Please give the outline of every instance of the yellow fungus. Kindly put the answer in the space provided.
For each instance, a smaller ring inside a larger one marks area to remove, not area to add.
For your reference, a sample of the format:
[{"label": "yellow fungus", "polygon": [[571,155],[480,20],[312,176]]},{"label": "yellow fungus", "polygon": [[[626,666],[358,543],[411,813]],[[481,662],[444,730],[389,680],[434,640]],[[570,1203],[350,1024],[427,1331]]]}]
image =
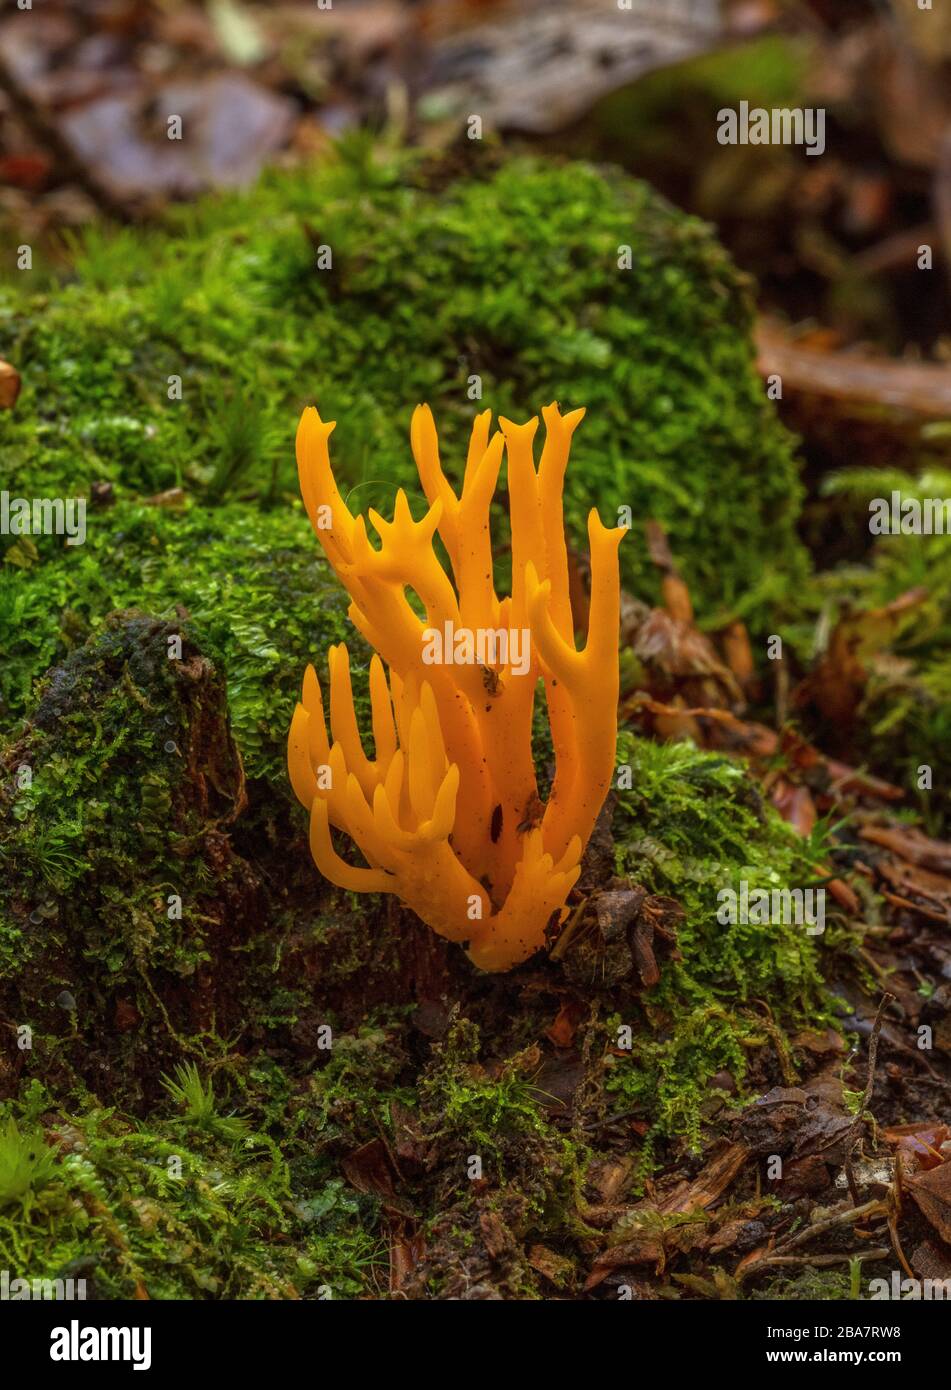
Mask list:
[{"label": "yellow fungus", "polygon": [[[428,406],[416,407],[410,444],[430,510],[415,523],[404,491],[398,491],[390,523],[370,508],[367,518],[380,544],[371,543],[364,516],[352,516],[334,481],[327,444],[333,429],[312,407],[304,411],[296,440],[303,503],[328,560],[351,597],[350,619],[375,650],[368,675],[375,758],[367,758],[355,717],[347,646],[329,650],[329,738],[320,681],[308,666],[289,734],[288,765],[292,790],[310,813],[310,849],[318,868],[332,882],[348,890],[392,892],[440,935],[463,944],[480,969],[499,972],[520,963],[545,944],[547,930],[562,920],[583,852],[607,793],[614,767],[618,686],[619,544],[625,530],[604,528],[595,511],[590,513],[591,595],[588,635],[582,651],[574,644],[561,494],[573,434],[585,411],[562,416],[554,403],[542,410],[546,434],[538,469],[533,458],[537,418],[519,426],[503,419],[492,437],[489,410],[474,420],[460,496],[456,494],[441,468],[435,423]],[[512,594],[500,600],[494,588],[489,513],[504,453],[506,457],[512,552]],[[557,768],[547,805],[540,802],[531,750],[532,717],[538,679],[543,682]],[[347,835],[360,850],[367,867],[352,866],[333,847],[331,826]],[[451,563],[451,579],[432,544],[437,531]]]}]

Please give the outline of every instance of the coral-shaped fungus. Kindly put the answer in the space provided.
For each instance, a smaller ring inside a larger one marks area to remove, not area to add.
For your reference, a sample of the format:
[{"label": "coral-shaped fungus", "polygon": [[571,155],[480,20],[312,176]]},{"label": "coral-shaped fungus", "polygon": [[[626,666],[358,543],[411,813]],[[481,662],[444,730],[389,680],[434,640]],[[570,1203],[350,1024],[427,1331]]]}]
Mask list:
[{"label": "coral-shaped fungus", "polygon": [[[351,596],[350,619],[376,651],[369,666],[374,759],[364,751],[354,711],[347,646],[329,650],[329,739],[318,675],[308,666],[289,735],[289,774],[296,796],[310,812],[310,845],[316,865],[328,879],[346,890],[392,892],[438,934],[466,945],[470,959],[487,972],[511,968],[543,945],[553,913],[564,917],[566,899],[580,872],[580,857],[605,798],[615,765],[619,611],[618,547],[624,529],[606,529],[593,509],[589,516],[591,587],[588,635],[583,651],[575,646],[562,508],[563,479],[581,408],[562,417],[554,403],[542,411],[547,433],[537,472],[532,449],[538,418],[519,426],[504,419],[491,439],[489,410],[474,420],[460,497],[441,471],[433,413],[422,405],[412,415],[411,446],[430,510],[414,522],[404,491],[398,491],[392,523],[368,510],[380,547],[371,544],[363,515],[353,516],[336,487],[327,444],[334,426],[308,407],[296,434],[299,479],[306,510],[331,566]],[[512,569],[511,597],[498,598],[494,588],[489,513],[504,451],[507,457]],[[555,756],[555,774],[547,805],[539,799],[531,747],[533,708],[538,678],[542,677]],[[340,857],[331,840],[331,826],[351,837],[369,867],[355,867]],[[452,582],[432,544],[437,530],[451,563]]]}]

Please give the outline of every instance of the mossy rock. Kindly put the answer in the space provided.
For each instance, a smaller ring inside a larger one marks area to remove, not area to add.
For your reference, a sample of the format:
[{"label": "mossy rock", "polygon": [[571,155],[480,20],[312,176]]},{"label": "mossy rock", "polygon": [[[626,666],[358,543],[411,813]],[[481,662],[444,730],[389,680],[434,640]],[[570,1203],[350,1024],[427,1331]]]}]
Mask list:
[{"label": "mossy rock", "polygon": [[101,634],[50,671],[23,735],[4,751],[2,855],[6,870],[0,904],[0,1006],[8,1022],[33,1033],[32,1046],[5,1058],[3,1071],[67,1058],[93,1082],[98,1073],[117,1069],[134,1092],[146,1053],[155,1050],[155,1062],[179,1052],[172,1039],[234,1027],[239,1017],[233,952],[247,936],[262,894],[259,879],[231,849],[227,829],[246,804],[244,772],[227,721],[225,687],[219,668],[198,649],[184,622],[166,623],[135,613],[110,617]]},{"label": "mossy rock", "polygon": [[[504,980],[487,993],[461,952],[435,937],[392,902],[333,893],[313,868],[306,847],[306,820],[281,784],[247,783],[229,725],[223,670],[215,644],[199,646],[190,623],[121,613],[48,675],[23,734],[4,751],[5,826],[0,844],[7,871],[2,899],[0,1002],[9,1026],[32,1028],[37,1044],[5,1062],[6,1090],[42,1056],[47,1076],[50,1054],[93,1088],[102,1077],[134,1107],[154,1098],[159,1072],[184,1058],[266,1046],[288,1059],[314,1056],[321,1023],[353,1028],[375,1007],[409,1007],[438,998],[465,1000],[473,988],[494,1004],[482,1023],[509,1038],[513,1051],[529,1045],[539,1021],[508,1003],[496,1013]],[[749,1001],[767,994],[779,1019],[814,1014],[820,992],[815,948],[796,928],[722,928],[716,921],[716,890],[744,874],[760,887],[808,882],[821,849],[801,842],[757,796],[740,766],[686,747],[659,747],[621,735],[618,756],[633,771],[633,790],[620,792],[614,812],[614,862],[594,869],[591,887],[602,887],[614,869],[683,904],[677,955],[664,963],[659,986],[642,996],[633,968],[609,973],[599,959],[589,987],[579,988],[577,969],[567,968],[567,979],[585,998],[605,989],[605,1009],[633,1008],[646,1026],[641,1063],[623,1084],[662,1133],[697,1132],[700,1095],[710,1074],[729,1066],[742,1081],[744,1046],[761,1032]],[[688,1030],[670,1025],[682,1012],[692,1019]]]},{"label": "mossy rock", "polygon": [[[566,961],[533,961],[507,976],[480,977],[461,952],[388,903],[330,893],[310,864],[301,824],[280,813],[264,778],[246,809],[241,763],[227,723],[224,681],[214,646],[199,647],[188,623],[120,613],[40,683],[38,706],[4,759],[6,883],[0,1009],[10,1037],[27,1024],[33,1046],[6,1053],[0,1086],[0,1146],[21,1143],[2,1128],[11,1115],[42,1164],[19,1194],[0,1193],[0,1254],[16,1277],[87,1277],[100,1295],[182,1297],[380,1297],[387,1242],[378,1197],[359,1183],[386,1181],[388,1152],[401,1156],[395,1202],[426,1231],[427,1253],[406,1290],[410,1297],[547,1297],[551,1278],[566,1295],[582,1288],[586,1245],[585,1174],[596,1150],[585,1125],[635,1111],[647,1129],[639,1159],[645,1174],[666,1144],[697,1143],[714,1073],[729,1068],[742,1096],[756,1055],[755,1085],[789,1078],[784,1029],[818,1014],[817,948],[790,927],[723,929],[715,920],[716,887],[746,872],[756,883],[802,882],[817,846],[804,846],[757,796],[742,767],[688,747],[655,746],[622,734],[618,756],[635,774],[613,809],[613,837],[595,848],[617,868],[681,899],[677,956],[663,961],[658,988],[642,991],[635,974],[594,969],[582,986]],[[585,1005],[573,1059],[544,1058],[539,1042],[569,995]],[[525,1256],[537,1241],[565,1253],[540,1272]],[[615,1047],[619,1021],[634,1024],[635,1047],[622,1058]],[[575,1116],[557,1094],[565,1084],[594,1107]],[[471,1183],[465,1169],[473,1152],[484,1158],[484,1181]],[[182,920],[167,917],[167,891],[183,896]],[[21,766],[32,768],[32,787],[13,791]],[[183,636],[181,660],[169,660],[169,638]],[[333,1048],[321,1049],[320,1028],[333,1023]],[[762,1018],[755,999],[766,995],[773,1017]]]},{"label": "mossy rock", "polygon": [[[793,532],[800,493],[790,446],[753,372],[748,289],[708,230],[671,209],[639,182],[582,164],[553,166],[522,160],[444,185],[395,160],[377,164],[358,145],[319,171],[271,175],[252,196],[227,196],[170,215],[168,229],[90,236],[68,279],[0,291],[0,321],[26,385],[15,413],[0,415],[0,438],[10,491],[52,497],[112,488],[112,504],[90,508],[85,545],[37,536],[34,551],[14,544],[0,573],[4,711],[0,1006],[11,1039],[26,1025],[34,1045],[4,1054],[0,1112],[44,1131],[56,1161],[21,1201],[0,1206],[0,1258],[48,1278],[93,1258],[98,1290],[125,1296],[313,1296],[321,1280],[348,1294],[381,1295],[378,1199],[345,1186],[346,1161],[381,1142],[402,1155],[401,1202],[435,1237],[418,1296],[454,1296],[460,1243],[475,1244],[472,1277],[496,1244],[506,1251],[505,1293],[534,1298],[548,1288],[518,1252],[527,1239],[575,1242],[586,1233],[578,1194],[588,1153],[534,1082],[535,1051],[576,977],[551,960],[490,980],[393,902],[333,893],[314,869],[283,768],[286,733],[304,665],[343,638],[351,647],[361,710],[368,653],[346,619],[347,597],[329,573],[296,498],[291,440],[299,409],[312,400],[340,422],[334,442],[339,473],[354,506],[389,508],[396,485],[416,486],[406,438],[411,405],[427,398],[438,414],[447,468],[457,476],[473,412],[484,405],[519,419],[553,398],[590,407],[568,476],[567,517],[579,541],[588,507],[664,521],[704,615],[784,593],[805,566]],[[759,804],[742,769],[691,751],[627,742],[618,757],[637,763],[636,793],[618,795],[613,870],[684,902],[679,958],[665,960],[656,997],[620,971],[580,992],[597,1005],[578,1035],[596,1115],[637,1110],[648,1132],[644,1170],[662,1142],[696,1141],[710,1075],[729,1067],[742,1090],[745,1060],[759,1047],[783,1079],[782,1027],[817,1007],[817,953],[788,934],[720,933],[714,890],[748,865],[777,883],[800,882],[808,867],[775,813]],[[162,1081],[186,1060],[215,1073],[216,1092],[245,1124],[205,1104],[195,1073],[178,1114]],[[624,547],[626,583],[646,595],[655,579],[635,538]],[[475,1141],[486,1149],[487,1186],[475,1193],[460,1170]],[[638,1026],[630,1066],[610,1061],[620,1016]],[[755,994],[774,1000],[775,1022],[756,1018]],[[316,245],[333,247],[333,271],[316,270]],[[181,507],[145,499],[181,486]],[[164,1172],[174,1155],[184,1163],[185,1187]],[[483,378],[481,403],[465,394],[471,374]],[[168,399],[168,377],[182,376],[182,400]],[[319,1029],[330,1023],[334,1049],[320,1051]],[[632,247],[632,270],[617,268],[622,246]],[[180,660],[169,660],[169,637],[182,636]]]},{"label": "mossy rock", "polygon": [[373,897],[351,905],[316,873],[307,848],[307,819],[291,796],[285,777],[248,779],[229,719],[223,660],[212,635],[181,615],[169,621],[127,611],[108,616],[100,630],[39,682],[37,703],[22,731],[0,754],[0,859],[6,868],[0,894],[0,1014],[15,1039],[26,1026],[33,1042],[0,1057],[0,1095],[31,1074],[75,1080],[137,1109],[155,1097],[160,1072],[183,1060],[270,1045],[290,1057],[314,1055],[321,1024],[357,1025],[381,1000],[412,995],[412,968],[426,970],[432,935],[408,913],[400,924]]},{"label": "mossy rock", "polygon": [[[264,1059],[247,1077],[213,1075],[194,1066],[178,1067],[146,1123],[86,1095],[68,1102],[53,1096],[37,1078],[25,1085],[17,1103],[0,1104],[0,1256],[11,1280],[84,1280],[86,1299],[248,1299],[349,1298],[382,1288],[388,1254],[375,1197],[350,1191],[327,1158],[317,1156],[321,1119],[317,1101]],[[281,1133],[280,1148],[266,1131],[278,1125]]]},{"label": "mossy rock", "polygon": [[[182,485],[208,507],[238,496],[287,507],[296,496],[292,437],[301,408],[312,401],[338,423],[333,456],[354,506],[389,510],[398,483],[419,492],[407,442],[410,413],[417,400],[428,400],[436,412],[447,469],[459,478],[472,416],[481,408],[523,419],[551,400],[588,407],[567,479],[568,522],[580,546],[591,505],[612,521],[622,505],[632,508],[636,538],[621,551],[627,585],[646,594],[656,583],[641,542],[641,522],[652,516],[667,526],[703,616],[794,591],[807,565],[794,533],[801,493],[791,444],[754,372],[750,289],[706,225],[676,211],[642,182],[582,163],[552,165],[523,158],[436,187],[417,165],[355,146],[316,170],[270,175],[253,193],[216,198],[169,214],[167,229],[90,233],[65,280],[41,262],[0,290],[0,332],[25,384],[16,412],[0,414],[6,487],[29,496],[71,496],[108,481],[121,501]],[[76,553],[45,537],[37,542],[42,565],[75,565]],[[330,247],[332,267],[318,269],[319,247]],[[470,378],[481,380],[482,400],[469,399]],[[90,517],[90,534],[104,524],[101,513]]]},{"label": "mossy rock", "polygon": [[229,714],[249,778],[284,784],[286,733],[306,664],[312,660],[324,677],[328,646],[346,640],[351,653],[356,697],[367,700],[360,672],[370,659],[364,643],[347,618],[348,596],[328,568],[300,507],[268,510],[233,502],[211,509],[196,504],[179,511],[123,500],[91,518],[86,544],[28,568],[0,567],[0,610],[7,628],[0,686],[8,729],[32,705],[34,680],[51,664],[98,632],[116,605],[168,617],[184,609],[227,668]]}]

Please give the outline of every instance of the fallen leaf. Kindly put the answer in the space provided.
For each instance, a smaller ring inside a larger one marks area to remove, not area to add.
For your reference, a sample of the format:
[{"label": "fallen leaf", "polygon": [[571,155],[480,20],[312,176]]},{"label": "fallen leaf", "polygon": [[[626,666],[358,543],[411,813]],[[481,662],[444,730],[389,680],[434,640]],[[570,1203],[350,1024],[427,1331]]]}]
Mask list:
[{"label": "fallen leaf", "polygon": [[738,620],[730,624],[721,632],[719,640],[727,665],[732,672],[741,688],[746,692],[755,683],[756,675],[752,648],[747,629],[744,623]]},{"label": "fallen leaf", "polygon": [[32,153],[18,155],[12,154],[0,158],[0,182],[32,192],[38,191],[45,183],[51,171],[51,161],[47,155]]},{"label": "fallen leaf", "polygon": [[920,1124],[892,1127],[882,1132],[887,1142],[892,1143],[903,1156],[913,1159],[917,1171],[925,1171],[941,1166],[946,1160],[941,1150],[951,1134],[947,1125]]},{"label": "fallen leaf", "polygon": [[951,1163],[945,1162],[938,1167],[904,1178],[904,1188],[914,1200],[925,1218],[934,1228],[945,1243],[951,1245]]},{"label": "fallen leaf", "polygon": [[513,1235],[497,1212],[483,1211],[479,1217],[479,1224],[483,1242],[490,1259],[497,1261],[504,1255],[511,1255],[515,1249],[515,1241]]},{"label": "fallen leaf", "polygon": [[386,1148],[381,1139],[373,1139],[341,1160],[341,1167],[348,1180],[358,1191],[388,1197],[394,1194],[394,1175]]},{"label": "fallen leaf", "polygon": [[545,1035],[556,1047],[565,1048],[570,1046],[580,1022],[587,1012],[587,1008],[579,999],[572,997],[562,1003],[558,1013]]},{"label": "fallen leaf", "polygon": [[17,370],[9,363],[0,358],[0,409],[13,409],[20,393],[21,387],[21,377]]},{"label": "fallen leaf", "polygon": [[841,733],[851,725],[868,683],[870,658],[885,648],[898,634],[912,613],[927,598],[927,589],[919,587],[906,591],[884,607],[847,614],[837,622],[831,634],[826,651],[794,693],[794,702],[800,708],[814,704],[823,716]]},{"label": "fallen leaf", "polygon": [[663,1241],[656,1232],[645,1232],[601,1252],[596,1259],[584,1287],[585,1292],[597,1287],[612,1271],[642,1264],[653,1265],[658,1274],[663,1268],[665,1257]]},{"label": "fallen leaf", "polygon": [[827,1100],[798,1087],[776,1087],[744,1109],[737,1118],[736,1131],[738,1140],[758,1155],[776,1153],[790,1160],[817,1156],[825,1163],[834,1164],[844,1159],[844,1145],[852,1120],[845,1112],[832,1106]]},{"label": "fallen leaf", "polygon": [[570,1281],[575,1269],[571,1261],[540,1244],[536,1244],[529,1247],[526,1258],[529,1265],[558,1288],[565,1287]]},{"label": "fallen leaf", "polygon": [[913,1252],[909,1260],[918,1278],[945,1281],[951,1279],[951,1261],[946,1254],[929,1241],[924,1241]]},{"label": "fallen leaf", "polygon": [[818,814],[809,787],[795,784],[784,777],[778,777],[771,790],[771,800],[784,820],[789,824],[803,837],[808,837],[817,822]]},{"label": "fallen leaf", "polygon": [[951,874],[951,844],[931,839],[915,828],[904,829],[896,827],[889,829],[877,826],[864,826],[860,832],[862,838],[887,849],[914,865],[943,874]]},{"label": "fallen leaf", "polygon": [[853,889],[840,878],[830,878],[827,883],[827,890],[836,903],[851,916],[857,916],[861,909],[860,899]]},{"label": "fallen leaf", "polygon": [[390,1292],[397,1292],[403,1287],[425,1253],[425,1241],[420,1233],[408,1234],[394,1225],[390,1235],[390,1267],[389,1288]]}]

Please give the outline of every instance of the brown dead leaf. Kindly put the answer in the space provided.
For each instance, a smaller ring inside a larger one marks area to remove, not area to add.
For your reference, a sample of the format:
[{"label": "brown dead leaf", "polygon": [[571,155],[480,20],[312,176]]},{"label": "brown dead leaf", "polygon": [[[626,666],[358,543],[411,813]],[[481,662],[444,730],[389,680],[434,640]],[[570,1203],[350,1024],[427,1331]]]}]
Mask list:
[{"label": "brown dead leaf", "polygon": [[609,1206],[618,1200],[629,1180],[634,1160],[628,1155],[621,1158],[611,1158],[594,1162],[587,1173],[587,1180],[598,1193],[603,1203]]},{"label": "brown dead leaf", "polygon": [[737,620],[727,626],[720,635],[720,644],[727,664],[742,689],[746,692],[755,682],[755,667],[751,645],[747,629],[744,623]]},{"label": "brown dead leaf", "polygon": [[916,1123],[889,1127],[882,1131],[883,1138],[895,1147],[903,1156],[911,1159],[918,1170],[925,1171],[939,1166],[946,1161],[941,1149],[951,1135],[951,1129],[946,1125]]},{"label": "brown dead leaf", "polygon": [[46,182],[52,170],[52,163],[48,155],[32,152],[31,153],[13,154],[0,157],[0,182],[32,192],[37,192]]},{"label": "brown dead leaf", "polygon": [[[689,703],[719,708],[741,708],[744,703],[743,693],[733,674],[719,657],[711,641],[689,623],[671,615],[666,609],[653,609],[632,638],[633,651],[646,669],[649,693],[662,701],[680,697]],[[671,599],[675,606],[681,606],[681,599]]]},{"label": "brown dead leaf", "polygon": [[875,865],[879,876],[889,887],[882,890],[887,900],[896,906],[919,914],[930,920],[945,923],[951,922],[951,877],[933,871],[899,858],[888,859],[882,856]]},{"label": "brown dead leaf", "polygon": [[758,1155],[777,1153],[787,1159],[800,1159],[815,1155],[827,1163],[841,1162],[844,1157],[844,1147],[851,1123],[850,1117],[827,1098],[799,1087],[776,1087],[743,1110],[737,1118],[736,1131],[738,1140]]},{"label": "brown dead leaf", "polygon": [[822,1031],[816,1030],[805,1030],[795,1035],[792,1040],[794,1046],[810,1053],[814,1056],[821,1058],[841,1055],[846,1049],[846,1045],[840,1033],[829,1027]]},{"label": "brown dead leaf", "polygon": [[945,1280],[951,1279],[951,1262],[946,1253],[929,1241],[924,1241],[912,1253],[910,1263],[915,1273],[920,1279]]},{"label": "brown dead leaf", "polygon": [[870,659],[893,641],[913,612],[927,597],[927,589],[918,587],[904,593],[884,607],[847,614],[838,621],[833,630],[825,653],[794,694],[794,703],[801,708],[814,704],[822,715],[840,731],[847,731],[853,722],[868,681]]},{"label": "brown dead leaf", "polygon": [[945,923],[949,920],[947,911],[940,911],[898,894],[882,889],[882,895],[886,901],[894,906],[906,911],[915,913],[931,921]]},{"label": "brown dead leaf", "polygon": [[825,766],[832,780],[830,791],[834,794],[838,792],[851,793],[881,800],[896,801],[904,799],[905,793],[902,788],[865,772],[862,772],[832,758],[826,758]]},{"label": "brown dead leaf", "polygon": [[904,1178],[904,1188],[914,1200],[925,1218],[934,1228],[945,1243],[951,1245],[951,1162],[946,1161],[937,1167]]},{"label": "brown dead leaf", "polygon": [[0,358],[0,409],[13,409],[19,396],[21,385],[21,377],[17,370],[9,363]]},{"label": "brown dead leaf", "polygon": [[664,1266],[665,1258],[664,1244],[660,1235],[652,1231],[646,1231],[603,1251],[596,1258],[584,1287],[585,1293],[595,1288],[613,1271],[639,1265],[653,1265],[656,1273],[660,1273]]},{"label": "brown dead leaf", "polygon": [[655,521],[648,521],[645,528],[648,552],[651,561],[663,572],[662,589],[664,608],[669,616],[679,624],[689,627],[693,626],[694,612],[689,590],[676,565],[664,529]]},{"label": "brown dead leaf", "polygon": [[734,1272],[734,1278],[738,1279],[753,1266],[769,1255],[773,1248],[773,1239],[767,1243],[751,1251],[739,1262]]},{"label": "brown dead leaf", "polygon": [[397,1223],[391,1231],[389,1252],[390,1260],[389,1289],[391,1293],[398,1292],[406,1283],[425,1253],[425,1241],[420,1233],[407,1234]]},{"label": "brown dead leaf", "polygon": [[578,998],[572,997],[563,1002],[557,1015],[545,1034],[554,1045],[560,1048],[570,1047],[579,1024],[587,1012],[587,1007]]},{"label": "brown dead leaf", "polygon": [[911,864],[943,874],[951,874],[951,844],[931,839],[915,828],[888,828],[877,826],[864,826],[860,832],[862,838],[891,851]]},{"label": "brown dead leaf", "polygon": [[625,701],[621,711],[622,717],[631,718],[642,712],[650,714],[656,726],[661,719],[698,720],[708,721],[713,728],[698,731],[697,742],[706,747],[712,746],[744,754],[751,757],[773,757],[779,746],[779,738],[775,731],[763,725],[741,720],[729,710],[709,707],[688,707],[682,703],[675,704],[656,699],[639,690]]},{"label": "brown dead leaf", "polygon": [[532,1094],[537,1104],[553,1113],[564,1110],[570,1105],[575,1093],[585,1079],[585,1067],[583,1059],[573,1052],[561,1051],[557,1055],[546,1058],[532,1078]]},{"label": "brown dead leaf", "polygon": [[794,828],[801,836],[806,837],[811,833],[817,821],[818,815],[812,795],[808,787],[792,783],[786,777],[779,777],[773,785],[770,796],[773,803],[784,820]]},{"label": "brown dead leaf", "polygon": [[840,878],[830,878],[826,885],[827,890],[835,902],[850,916],[857,916],[861,909],[861,902],[855,891]]},{"label": "brown dead leaf", "polygon": [[380,1139],[373,1139],[341,1160],[341,1167],[350,1184],[361,1192],[374,1194],[389,1198],[394,1194],[394,1175],[386,1147]]},{"label": "brown dead leaf", "polygon": [[422,1171],[428,1163],[432,1149],[432,1142],[424,1132],[418,1114],[395,1098],[390,1104],[390,1118],[393,1129],[393,1153],[404,1172]]},{"label": "brown dead leaf", "polygon": [[575,1268],[571,1261],[541,1244],[536,1244],[529,1247],[527,1254],[528,1264],[558,1288],[563,1288],[570,1282]]},{"label": "brown dead leaf", "polygon": [[485,1248],[490,1258],[494,1261],[513,1254],[516,1247],[513,1235],[498,1213],[485,1210],[479,1216],[480,1231]]},{"label": "brown dead leaf", "polygon": [[746,1219],[740,1218],[728,1222],[719,1229],[709,1240],[707,1247],[708,1253],[712,1255],[721,1254],[733,1248],[746,1230],[750,1224]]}]

